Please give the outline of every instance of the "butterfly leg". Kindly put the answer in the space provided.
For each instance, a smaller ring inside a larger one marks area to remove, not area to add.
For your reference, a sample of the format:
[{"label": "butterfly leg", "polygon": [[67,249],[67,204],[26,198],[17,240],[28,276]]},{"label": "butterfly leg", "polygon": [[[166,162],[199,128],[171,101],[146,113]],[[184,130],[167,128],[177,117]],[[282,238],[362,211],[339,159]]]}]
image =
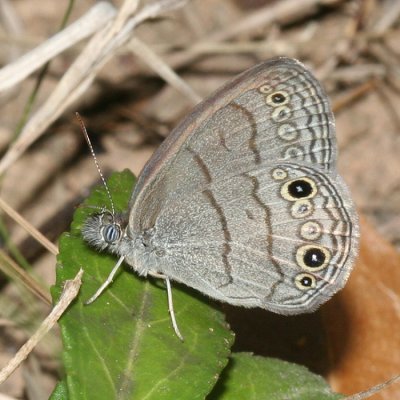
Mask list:
[{"label": "butterfly leg", "polygon": [[167,289],[168,305],[168,307],[170,315],[173,328],[176,334],[181,341],[185,341],[178,327],[176,320],[174,311],[172,293],[171,284],[169,278],[165,275],[155,272],[149,272],[148,274],[153,277],[157,278],[162,279],[165,281]]},{"label": "butterfly leg", "polygon": [[96,292],[90,299],[85,302],[86,305],[90,304],[96,300],[102,293],[106,288],[108,286],[111,284],[116,273],[119,268],[124,260],[125,256],[121,256],[123,257],[120,257],[117,263],[114,267],[104,283],[102,284]]}]

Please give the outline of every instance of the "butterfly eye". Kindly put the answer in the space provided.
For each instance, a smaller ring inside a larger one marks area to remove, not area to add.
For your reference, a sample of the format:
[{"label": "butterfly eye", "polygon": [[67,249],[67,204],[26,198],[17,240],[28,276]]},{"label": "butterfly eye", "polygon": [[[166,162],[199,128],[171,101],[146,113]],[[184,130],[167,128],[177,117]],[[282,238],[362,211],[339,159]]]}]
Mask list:
[{"label": "butterfly eye", "polygon": [[121,230],[118,224],[113,223],[111,224],[105,225],[102,229],[102,234],[104,241],[110,244],[111,244],[119,240],[121,236]]},{"label": "butterfly eye", "polygon": [[302,273],[304,274],[298,274],[295,278],[295,283],[297,287],[301,290],[306,290],[310,289],[315,288],[316,284],[316,280],[314,276],[313,276],[309,274]]}]

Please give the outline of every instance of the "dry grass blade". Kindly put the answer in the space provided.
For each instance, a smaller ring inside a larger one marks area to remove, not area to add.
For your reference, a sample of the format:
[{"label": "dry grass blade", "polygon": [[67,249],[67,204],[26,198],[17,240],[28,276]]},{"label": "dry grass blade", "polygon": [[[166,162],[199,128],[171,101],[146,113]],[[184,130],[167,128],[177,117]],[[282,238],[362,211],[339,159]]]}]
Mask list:
[{"label": "dry grass blade", "polygon": [[[84,93],[93,81],[99,71],[103,66],[117,51],[123,45],[131,39],[133,30],[144,21],[180,7],[187,1],[183,0],[162,0],[144,7],[133,16],[119,13],[113,23],[109,23],[99,32],[94,36],[63,77],[48,99],[27,123],[18,139],[5,155],[0,163],[0,175],[33,143],[37,140],[48,126],[70,105]],[[131,7],[122,6],[121,11],[132,11]]]},{"label": "dry grass blade", "polygon": [[[227,28],[217,31],[204,38],[190,47],[188,47],[186,51],[169,58],[169,65],[174,68],[187,64],[200,54],[204,53],[211,46],[218,42],[226,41],[243,34],[250,34],[256,32],[260,29],[265,29],[269,26],[277,22],[291,22],[296,21],[307,15],[312,14],[317,8],[321,4],[321,0],[282,0],[271,5],[268,5],[263,8],[251,13],[237,23],[232,25]],[[332,0],[329,4],[340,3],[344,0]]]},{"label": "dry grass blade", "polygon": [[22,227],[34,238],[41,244],[50,252],[54,255],[58,255],[58,248],[52,243],[42,234],[11,207],[2,199],[0,197],[0,208]]},{"label": "dry grass blade", "polygon": [[400,2],[397,0],[392,0],[386,4],[385,11],[379,20],[375,24],[372,30],[374,35],[382,35],[388,31],[398,20],[400,16]]},{"label": "dry grass blade", "polygon": [[13,6],[9,0],[2,0],[0,3],[0,17],[3,29],[8,33],[17,34],[21,34],[22,30],[22,25],[20,20]]},{"label": "dry grass blade", "polygon": [[7,276],[11,277],[13,281],[22,285],[33,294],[37,297],[41,299],[45,304],[50,305],[52,304],[51,298],[48,291],[46,292],[38,282],[23,269],[11,258],[7,255],[4,251],[0,250],[0,270]]},{"label": "dry grass blade", "polygon": [[380,392],[400,380],[400,375],[398,375],[385,382],[377,385],[365,391],[346,397],[344,400],[361,400],[369,398],[373,395]]},{"label": "dry grass blade", "polygon": [[56,304],[51,312],[31,338],[24,344],[14,357],[0,372],[0,384],[4,382],[27,357],[40,340],[44,337],[55,324],[78,293],[81,285],[81,279],[83,272],[82,268],[73,280],[66,281],[63,292],[58,303]]},{"label": "dry grass blade", "polygon": [[350,103],[363,96],[368,92],[372,90],[376,87],[376,80],[370,80],[341,95],[340,97],[336,98],[332,106],[334,112],[336,113],[342,110],[350,104]]},{"label": "dry grass blade", "polygon": [[151,68],[160,76],[173,87],[189,99],[194,105],[200,102],[203,99],[172,69],[148,46],[144,42],[137,38],[135,38],[129,43],[129,48]]},{"label": "dry grass blade", "polygon": [[[321,2],[320,0],[286,0],[277,2],[272,6],[269,5],[249,15],[238,23],[233,25],[229,28],[220,32],[216,33],[211,36],[212,41],[221,41],[230,39],[244,33],[253,32],[274,22],[287,22],[293,20],[294,18],[299,19],[314,12],[316,8],[320,6]],[[331,1],[330,4],[339,3],[344,0],[338,0],[336,1]]]},{"label": "dry grass blade", "polygon": [[0,394],[0,400],[18,400],[14,397],[9,396],[2,394]]},{"label": "dry grass blade", "polygon": [[90,11],[78,20],[62,31],[50,38],[45,42],[23,56],[14,62],[6,66],[0,70],[0,93],[14,86],[45,64],[45,63],[83,39],[91,35],[98,30],[115,15],[115,10],[109,3],[101,2],[93,7]]}]

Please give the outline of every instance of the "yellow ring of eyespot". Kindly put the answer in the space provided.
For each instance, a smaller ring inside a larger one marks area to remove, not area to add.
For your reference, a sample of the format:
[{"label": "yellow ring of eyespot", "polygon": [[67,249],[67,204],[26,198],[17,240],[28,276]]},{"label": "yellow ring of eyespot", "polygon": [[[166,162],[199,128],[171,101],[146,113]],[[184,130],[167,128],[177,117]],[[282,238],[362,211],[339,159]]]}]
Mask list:
[{"label": "yellow ring of eyespot", "polygon": [[[269,106],[276,107],[283,106],[287,104],[289,102],[290,98],[289,94],[285,91],[277,91],[270,94],[266,97],[266,102]],[[284,101],[282,102],[274,102],[274,96],[278,96],[276,95],[280,95],[284,97]]]},{"label": "yellow ring of eyespot", "polygon": [[[295,278],[295,283],[298,289],[302,290],[303,291],[312,289],[316,287],[316,279],[313,275],[305,273],[300,273],[302,274],[298,274]],[[302,285],[301,280],[304,278],[308,278],[311,280],[311,284],[310,286],[306,286]]]},{"label": "yellow ring of eyespot", "polygon": [[273,110],[271,117],[276,122],[281,122],[285,121],[290,118],[291,114],[291,112],[290,108],[285,105],[281,106],[282,105],[278,106]]},{"label": "yellow ring of eyespot", "polygon": [[268,94],[270,93],[272,89],[272,85],[268,84],[265,84],[259,87],[259,91],[263,94]]},{"label": "yellow ring of eyespot", "polygon": [[288,175],[287,173],[288,172],[281,168],[276,168],[272,170],[272,177],[273,179],[278,181],[286,179]]},{"label": "yellow ring of eyespot", "polygon": [[[298,177],[286,182],[282,185],[281,192],[282,197],[287,200],[290,201],[297,201],[309,199],[314,198],[318,191],[315,182],[311,178],[305,177]],[[295,181],[304,181],[310,184],[312,190],[311,193],[307,196],[299,198],[297,198],[293,196],[289,193],[288,187]]]},{"label": "yellow ring of eyespot", "polygon": [[303,239],[310,240],[315,240],[321,237],[322,233],[322,226],[316,221],[306,221],[300,228],[300,235]]},{"label": "yellow ring of eyespot", "polygon": [[[317,245],[305,245],[298,248],[296,254],[296,261],[297,263],[303,270],[308,271],[314,272],[319,271],[325,268],[329,263],[331,259],[331,254],[327,248]],[[324,254],[325,258],[323,262],[320,266],[316,266],[314,267],[306,265],[304,261],[304,257],[307,251],[313,249],[318,249]]]},{"label": "yellow ring of eyespot", "polygon": [[303,160],[304,158],[304,150],[302,146],[289,146],[284,150],[282,158],[285,159],[292,159]]},{"label": "yellow ring of eyespot", "polygon": [[280,139],[290,142],[298,138],[299,134],[300,134],[298,130],[294,129],[290,124],[283,124],[279,126],[277,133]]},{"label": "yellow ring of eyespot", "polygon": [[[314,208],[313,204],[310,200],[306,199],[305,200],[301,199],[294,202],[291,208],[291,214],[293,218],[305,218],[312,214],[314,210]],[[304,210],[304,206],[305,207],[305,211],[300,212],[302,206]]]},{"label": "yellow ring of eyespot", "polygon": [[269,95],[275,89],[276,92],[279,92],[279,90],[276,90],[277,86],[279,85],[281,81],[279,78],[275,77],[276,78],[272,78],[268,79],[268,83],[266,83],[260,86],[258,89],[259,92],[265,95]]}]

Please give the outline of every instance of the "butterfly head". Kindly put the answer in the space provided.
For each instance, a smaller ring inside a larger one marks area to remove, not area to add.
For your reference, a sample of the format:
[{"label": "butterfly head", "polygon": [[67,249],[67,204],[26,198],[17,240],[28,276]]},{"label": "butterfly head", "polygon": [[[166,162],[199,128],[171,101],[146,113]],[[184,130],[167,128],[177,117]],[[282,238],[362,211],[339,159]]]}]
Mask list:
[{"label": "butterfly head", "polygon": [[112,253],[118,253],[118,249],[120,246],[120,242],[125,235],[125,231],[127,223],[127,218],[126,214],[115,214],[109,211],[105,210],[101,212],[91,215],[86,221],[82,229],[82,234],[85,241],[91,246],[102,251],[106,250]]}]

